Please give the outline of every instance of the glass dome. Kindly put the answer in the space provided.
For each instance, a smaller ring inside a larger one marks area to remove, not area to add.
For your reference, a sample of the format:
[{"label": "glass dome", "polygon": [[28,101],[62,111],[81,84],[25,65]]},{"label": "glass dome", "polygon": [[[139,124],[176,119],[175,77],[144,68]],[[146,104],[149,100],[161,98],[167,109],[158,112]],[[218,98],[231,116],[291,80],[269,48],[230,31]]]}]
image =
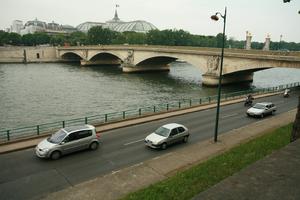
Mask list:
[{"label": "glass dome", "polygon": [[124,23],[120,23],[114,26],[113,29],[115,31],[122,32],[129,31],[140,32],[145,33],[151,30],[157,29],[154,25],[148,22],[140,20],[136,20],[138,21],[133,21]]},{"label": "glass dome", "polygon": [[106,23],[94,22],[85,22],[80,24],[76,27],[77,29],[78,30],[84,32],[88,32],[89,29],[96,26],[102,26],[102,28],[105,24]]}]

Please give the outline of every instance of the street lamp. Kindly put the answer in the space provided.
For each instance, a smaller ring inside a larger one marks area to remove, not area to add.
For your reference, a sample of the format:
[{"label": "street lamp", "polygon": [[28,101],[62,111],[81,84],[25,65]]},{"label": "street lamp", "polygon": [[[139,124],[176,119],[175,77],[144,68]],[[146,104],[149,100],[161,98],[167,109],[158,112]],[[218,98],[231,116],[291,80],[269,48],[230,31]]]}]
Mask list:
[{"label": "street lamp", "polygon": [[214,138],[214,142],[217,142],[218,132],[219,113],[220,107],[221,89],[222,77],[223,59],[224,55],[225,36],[226,16],[227,8],[225,6],[225,12],[223,16],[220,12],[218,12],[214,15],[211,16],[211,19],[216,21],[220,20],[219,19],[218,15],[223,18],[224,23],[223,30],[222,50],[221,53],[221,63],[219,75],[218,92],[217,108],[216,119],[215,127]]}]

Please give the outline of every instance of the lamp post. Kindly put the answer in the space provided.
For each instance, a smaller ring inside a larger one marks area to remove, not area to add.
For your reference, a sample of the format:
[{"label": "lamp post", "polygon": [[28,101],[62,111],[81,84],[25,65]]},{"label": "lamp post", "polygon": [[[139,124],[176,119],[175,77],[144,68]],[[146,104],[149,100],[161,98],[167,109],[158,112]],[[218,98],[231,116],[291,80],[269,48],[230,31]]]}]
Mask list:
[{"label": "lamp post", "polygon": [[218,14],[219,15],[223,18],[224,23],[223,28],[223,36],[222,45],[221,58],[221,62],[219,75],[218,92],[217,106],[216,119],[215,127],[214,138],[214,142],[217,142],[218,132],[219,113],[220,109],[220,105],[221,91],[222,75],[223,61],[224,54],[225,36],[226,19],[226,15],[227,9],[225,6],[225,12],[223,16],[220,12],[218,12],[214,15],[211,16],[211,19],[217,21],[219,20]]},{"label": "lamp post", "polygon": [[278,50],[282,49],[281,48],[282,35],[280,35],[279,45],[278,46]]}]

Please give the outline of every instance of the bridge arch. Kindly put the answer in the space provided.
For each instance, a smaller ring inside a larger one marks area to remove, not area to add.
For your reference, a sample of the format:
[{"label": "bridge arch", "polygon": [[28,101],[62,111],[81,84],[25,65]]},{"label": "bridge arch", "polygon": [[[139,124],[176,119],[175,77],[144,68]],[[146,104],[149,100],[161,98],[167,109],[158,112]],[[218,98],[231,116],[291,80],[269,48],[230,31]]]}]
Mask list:
[{"label": "bridge arch", "polygon": [[66,61],[75,62],[81,62],[79,61],[83,59],[81,55],[75,52],[64,52],[61,56],[62,60]]},{"label": "bridge arch", "polygon": [[202,73],[206,73],[207,71],[207,57],[209,56],[201,56],[191,55],[176,53],[168,53],[160,52],[158,57],[156,52],[135,52],[134,63],[137,67],[141,66],[139,67],[150,65],[154,67],[155,67],[156,64],[158,67],[162,65],[167,65],[174,61],[179,60],[184,61],[194,66],[195,67],[199,68]]}]

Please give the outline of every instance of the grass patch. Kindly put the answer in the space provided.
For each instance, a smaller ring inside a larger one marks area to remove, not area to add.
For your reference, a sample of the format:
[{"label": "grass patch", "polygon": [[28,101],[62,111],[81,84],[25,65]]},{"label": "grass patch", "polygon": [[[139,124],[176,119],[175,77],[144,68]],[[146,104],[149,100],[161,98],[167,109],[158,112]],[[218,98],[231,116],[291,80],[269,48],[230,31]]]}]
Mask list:
[{"label": "grass patch", "polygon": [[292,130],[292,124],[289,124],[266,134],[260,137],[234,148],[223,154],[210,159],[183,172],[179,172],[175,175],[167,179],[149,186],[148,187],[129,194],[122,199],[126,200],[167,200],[172,199],[177,200],[189,199],[219,182],[229,176],[230,176],[258,160],[285,146],[289,143],[291,130]]}]

